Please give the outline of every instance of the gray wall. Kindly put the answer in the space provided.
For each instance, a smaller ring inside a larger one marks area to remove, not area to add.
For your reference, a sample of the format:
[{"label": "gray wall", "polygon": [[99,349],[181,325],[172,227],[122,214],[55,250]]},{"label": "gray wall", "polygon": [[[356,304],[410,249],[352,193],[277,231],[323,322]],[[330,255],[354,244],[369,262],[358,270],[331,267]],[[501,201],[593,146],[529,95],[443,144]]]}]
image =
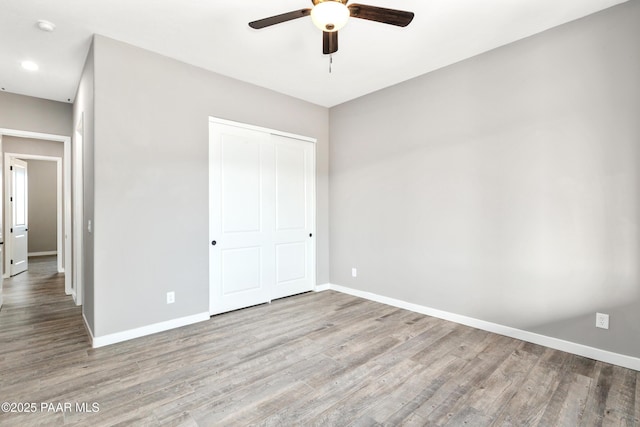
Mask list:
[{"label": "gray wall", "polygon": [[[82,133],[80,140],[76,131],[72,137],[72,155],[74,165],[76,158],[81,158],[82,168],[83,218],[78,218],[74,220],[83,222],[83,252],[81,256],[83,262],[82,281],[82,304],[83,316],[95,337],[95,302],[94,279],[94,246],[93,234],[88,231],[87,218],[94,218],[94,156],[95,100],[94,92],[95,80],[94,50],[92,45],[88,53],[80,80],[73,108],[73,129]],[[110,309],[117,310],[117,306]],[[81,129],[77,128],[81,123]]]},{"label": "gray wall", "polygon": [[[208,271],[208,117],[213,116],[317,138],[317,280],[319,284],[328,282],[328,109],[213,73],[128,45],[96,35],[93,46],[95,71],[95,119],[94,184],[95,205],[94,224],[94,267],[95,337],[208,311],[209,284]],[[165,301],[167,291],[175,291],[176,302],[168,306]]]},{"label": "gray wall", "polygon": [[63,158],[64,154],[64,143],[59,141],[52,141],[19,137],[7,136],[2,136],[2,153],[12,153],[34,155],[38,155]]},{"label": "gray wall", "polygon": [[[330,250],[332,283],[640,358],[640,258],[639,211],[640,177],[640,2],[632,1],[345,104],[330,109]],[[611,314],[610,331],[594,328],[596,310]],[[351,267],[358,267],[358,278],[351,278]]]},{"label": "gray wall", "polygon": [[4,92],[0,92],[0,128],[4,128],[44,133],[59,135],[70,136],[72,127],[72,105],[70,104],[36,98]]},{"label": "gray wall", "polygon": [[28,201],[29,205],[28,218],[29,231],[28,240],[28,249],[29,253],[57,251],[57,167],[56,162],[40,160],[27,160],[28,166]]}]

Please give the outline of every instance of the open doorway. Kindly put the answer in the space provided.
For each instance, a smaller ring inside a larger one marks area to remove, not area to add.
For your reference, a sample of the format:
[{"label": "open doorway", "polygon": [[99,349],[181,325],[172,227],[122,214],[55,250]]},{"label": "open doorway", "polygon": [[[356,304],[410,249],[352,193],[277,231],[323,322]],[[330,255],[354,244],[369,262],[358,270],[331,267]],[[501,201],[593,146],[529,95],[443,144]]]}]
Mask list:
[{"label": "open doorway", "polygon": [[[13,276],[28,270],[29,260],[41,256],[55,256],[58,273],[64,273],[64,254],[63,237],[64,233],[63,212],[62,144],[58,143],[59,147],[50,147],[51,152],[57,151],[58,156],[50,156],[14,153],[5,151],[5,225],[5,276]],[[17,147],[10,145],[12,149]]]},{"label": "open doorway", "polygon": [[[49,232],[45,232],[46,236],[38,237],[46,239],[29,245],[28,253],[33,257],[42,257],[54,262],[58,273],[64,273],[65,294],[72,295],[76,304],[81,304],[81,300],[77,298],[73,288],[72,259],[71,176],[71,137],[0,128],[0,150],[4,155],[4,161],[0,162],[3,194],[3,203],[0,203],[2,224],[0,224],[1,241],[4,245],[0,258],[4,277],[11,275],[10,240],[11,227],[8,216],[9,190],[10,181],[9,176],[11,159],[18,159],[33,163],[35,170],[43,165],[49,172],[41,171],[50,177],[37,180],[45,179],[49,184],[55,183],[55,218],[48,214],[44,214],[39,207],[37,210],[41,217],[45,215],[49,225],[40,224],[38,227],[40,232],[45,227],[49,227]],[[55,248],[52,249],[50,227],[52,219],[55,223]],[[2,302],[2,286],[0,281],[0,305]],[[51,178],[50,171],[55,167],[55,177]],[[33,233],[34,229],[27,226],[27,233]],[[27,183],[35,181],[27,176]],[[30,206],[33,214],[34,207]]]}]

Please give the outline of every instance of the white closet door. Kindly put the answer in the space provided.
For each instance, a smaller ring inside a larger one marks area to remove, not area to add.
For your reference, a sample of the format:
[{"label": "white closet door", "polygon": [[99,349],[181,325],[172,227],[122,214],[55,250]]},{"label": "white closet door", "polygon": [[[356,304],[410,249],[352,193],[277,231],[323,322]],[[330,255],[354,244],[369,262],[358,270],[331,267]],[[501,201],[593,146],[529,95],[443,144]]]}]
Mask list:
[{"label": "white closet door", "polygon": [[272,135],[268,132],[211,122],[210,132],[210,313],[216,314],[270,301],[277,298],[314,289],[315,261],[313,230],[314,198],[314,152],[312,143]]},{"label": "white closet door", "polygon": [[276,281],[271,298],[278,298],[308,291],[314,289],[315,265],[313,230],[314,198],[314,183],[313,144],[275,135],[271,137],[275,144],[275,169],[276,173],[275,204],[276,211],[275,238]]},{"label": "white closet door", "polygon": [[210,147],[210,172],[211,176],[210,193],[210,233],[211,237],[210,264],[210,306],[211,314],[219,313],[270,301],[268,285],[274,281],[273,255],[269,249],[272,236],[271,225],[274,221],[272,208],[274,187],[273,178],[273,148],[265,134],[236,127],[217,125],[212,125],[214,133]]}]

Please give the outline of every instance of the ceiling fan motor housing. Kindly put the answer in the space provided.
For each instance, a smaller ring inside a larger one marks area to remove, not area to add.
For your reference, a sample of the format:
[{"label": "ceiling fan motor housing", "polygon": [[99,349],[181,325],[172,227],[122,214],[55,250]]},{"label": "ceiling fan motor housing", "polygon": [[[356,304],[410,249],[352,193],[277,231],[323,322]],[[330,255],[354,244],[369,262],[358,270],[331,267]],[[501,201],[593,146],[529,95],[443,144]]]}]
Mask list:
[{"label": "ceiling fan motor housing", "polygon": [[311,16],[314,23],[317,27],[323,31],[332,32],[340,30],[347,23],[350,13],[349,9],[340,0],[327,0],[316,3],[311,12]]}]

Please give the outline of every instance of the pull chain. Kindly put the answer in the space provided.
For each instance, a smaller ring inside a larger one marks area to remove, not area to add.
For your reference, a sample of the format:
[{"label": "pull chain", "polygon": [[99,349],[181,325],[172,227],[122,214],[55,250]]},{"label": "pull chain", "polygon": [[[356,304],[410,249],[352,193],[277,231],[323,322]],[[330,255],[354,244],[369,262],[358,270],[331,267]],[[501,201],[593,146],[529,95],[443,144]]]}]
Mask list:
[{"label": "pull chain", "polygon": [[332,54],[330,54],[329,69],[329,73],[332,73],[332,64],[333,60],[332,58]]}]

